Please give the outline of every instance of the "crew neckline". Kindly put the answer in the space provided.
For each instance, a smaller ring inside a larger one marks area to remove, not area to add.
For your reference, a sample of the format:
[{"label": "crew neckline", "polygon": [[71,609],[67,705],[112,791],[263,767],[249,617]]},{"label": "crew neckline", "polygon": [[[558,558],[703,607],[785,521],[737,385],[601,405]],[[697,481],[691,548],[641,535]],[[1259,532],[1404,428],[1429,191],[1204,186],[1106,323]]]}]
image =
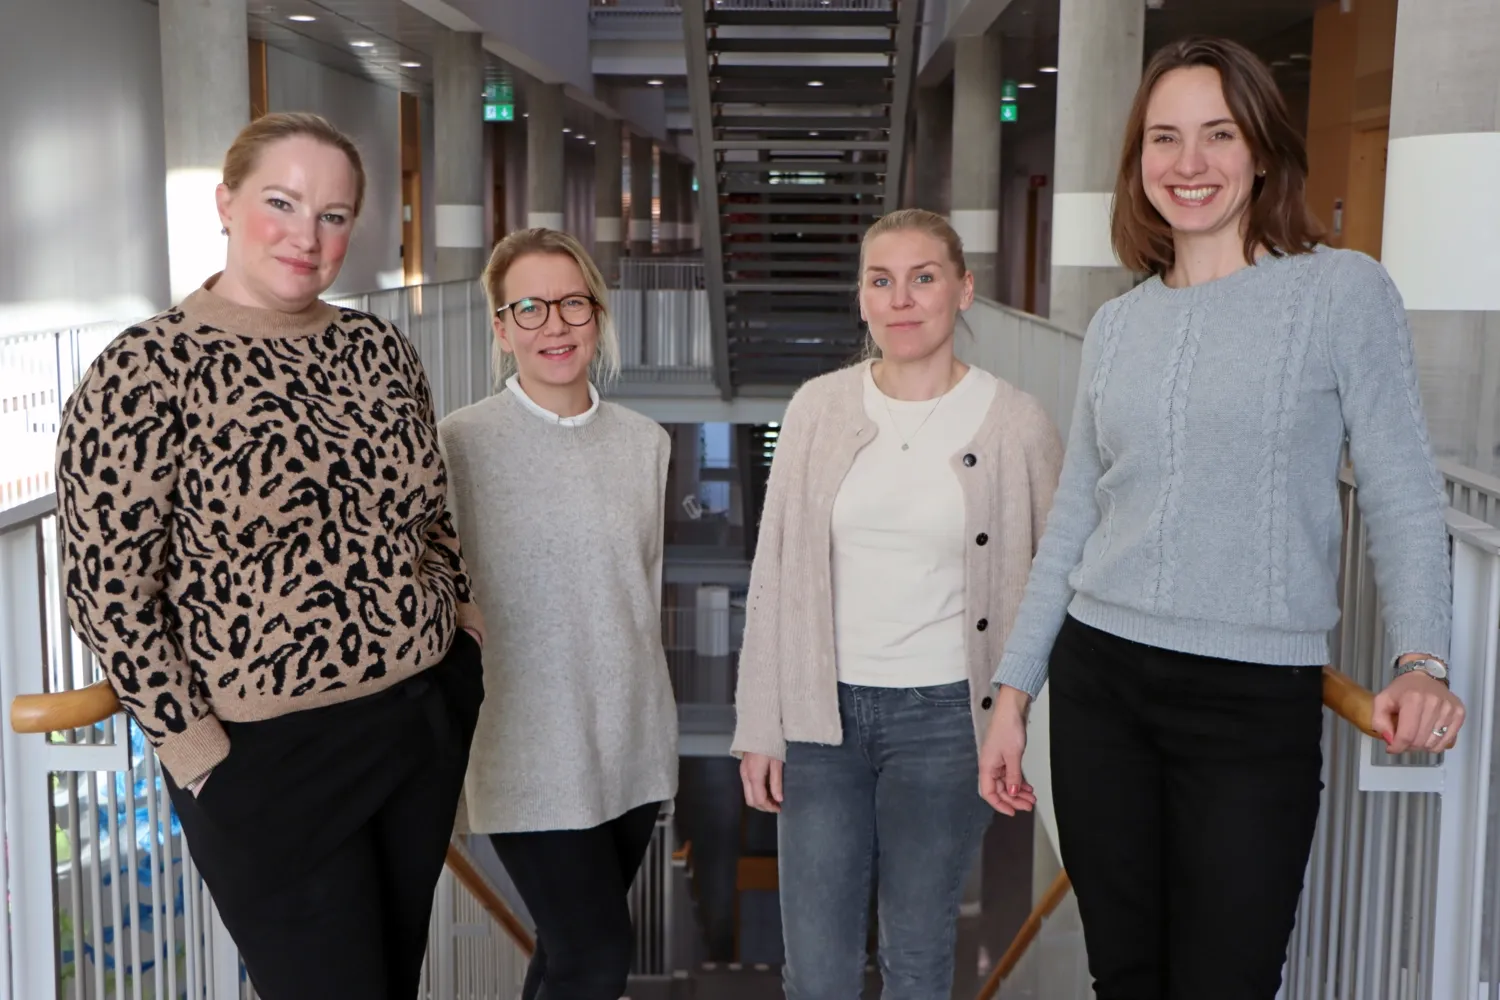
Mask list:
[{"label": "crew neckline", "polygon": [[588,382],[588,390],[591,403],[590,407],[581,414],[568,417],[563,417],[542,406],[530,397],[521,386],[518,375],[513,374],[506,381],[505,386],[515,397],[518,403],[527,411],[550,424],[571,428],[582,427],[592,422],[599,414],[601,403],[600,395],[592,382]]},{"label": "crew neckline", "polygon": [[1263,254],[1255,261],[1227,275],[1205,282],[1180,288],[1174,288],[1166,285],[1161,275],[1153,275],[1140,285],[1145,294],[1166,301],[1193,301],[1227,294],[1274,272],[1282,265],[1306,254],[1273,253],[1269,252]]},{"label": "crew neckline", "polygon": [[904,400],[884,394],[873,376],[873,362],[867,362],[864,369],[863,378],[866,390],[873,392],[889,406],[898,410],[905,409],[918,409],[935,405],[937,401],[945,398],[957,396],[976,380],[976,365],[968,365],[965,374],[943,394],[923,400]]},{"label": "crew neckline", "polygon": [[310,336],[322,333],[338,319],[340,309],[320,299],[296,313],[243,305],[225,298],[212,290],[222,275],[219,271],[180,303],[179,309],[193,320],[230,334],[257,339],[271,339]]}]

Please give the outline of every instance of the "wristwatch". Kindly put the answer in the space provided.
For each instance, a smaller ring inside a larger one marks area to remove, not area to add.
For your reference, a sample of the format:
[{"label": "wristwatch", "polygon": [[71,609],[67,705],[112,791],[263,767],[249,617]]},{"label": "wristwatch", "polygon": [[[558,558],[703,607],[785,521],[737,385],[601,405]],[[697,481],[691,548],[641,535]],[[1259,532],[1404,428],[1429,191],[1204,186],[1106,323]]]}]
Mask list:
[{"label": "wristwatch", "polygon": [[1422,657],[1398,664],[1395,669],[1395,675],[1399,677],[1411,672],[1418,671],[1425,673],[1445,686],[1449,686],[1449,667],[1441,661],[1431,657]]}]

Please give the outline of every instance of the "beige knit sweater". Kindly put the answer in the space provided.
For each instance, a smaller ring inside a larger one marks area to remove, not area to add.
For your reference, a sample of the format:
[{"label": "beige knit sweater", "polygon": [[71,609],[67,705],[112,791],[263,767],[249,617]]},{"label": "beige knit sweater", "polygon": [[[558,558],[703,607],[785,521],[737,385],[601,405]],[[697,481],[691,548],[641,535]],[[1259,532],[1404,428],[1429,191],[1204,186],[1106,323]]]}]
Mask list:
[{"label": "beige knit sweater", "polygon": [[[841,744],[832,602],[830,525],[834,499],[857,454],[878,432],[863,408],[863,371],[868,362],[809,381],[789,403],[774,457],[750,585],[736,702],[738,722],[731,750],[737,756],[754,751],[784,760],[787,741]],[[982,738],[992,703],[990,680],[1017,612],[1060,471],[1064,445],[1038,401],[1000,379],[992,404],[974,440],[951,459],[964,493],[968,545],[965,570],[967,615],[971,622],[966,648],[976,740]]]}]

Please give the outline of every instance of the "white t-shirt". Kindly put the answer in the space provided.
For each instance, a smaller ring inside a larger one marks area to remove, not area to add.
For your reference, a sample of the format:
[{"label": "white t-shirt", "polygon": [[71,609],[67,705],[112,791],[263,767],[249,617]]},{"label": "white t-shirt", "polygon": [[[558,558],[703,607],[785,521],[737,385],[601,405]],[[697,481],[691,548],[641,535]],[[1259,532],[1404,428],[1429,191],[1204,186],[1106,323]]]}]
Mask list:
[{"label": "white t-shirt", "polygon": [[926,687],[967,679],[965,596],[965,508],[962,490],[952,465],[953,457],[973,441],[994,399],[997,383],[991,374],[973,367],[941,400],[905,401],[887,398],[877,387],[867,367],[864,378],[864,410],[879,428],[875,439],[858,453],[836,496],[832,516],[832,570],[836,657],[840,682],[873,687]]}]

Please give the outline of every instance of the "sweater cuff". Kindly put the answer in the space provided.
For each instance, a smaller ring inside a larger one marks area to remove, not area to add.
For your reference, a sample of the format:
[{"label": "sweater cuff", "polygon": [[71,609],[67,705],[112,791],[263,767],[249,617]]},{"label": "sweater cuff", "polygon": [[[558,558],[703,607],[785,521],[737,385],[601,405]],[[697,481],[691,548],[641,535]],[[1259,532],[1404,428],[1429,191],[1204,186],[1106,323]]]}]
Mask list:
[{"label": "sweater cuff", "polygon": [[742,759],[746,753],[758,753],[785,762],[786,756],[786,741],[778,735],[763,732],[752,734],[737,730],[733,740],[730,752],[732,756]]},{"label": "sweater cuff", "polygon": [[456,624],[458,628],[472,629],[478,634],[480,645],[484,646],[486,637],[482,612],[477,603],[471,600],[457,603],[455,607]]},{"label": "sweater cuff", "polygon": [[178,787],[184,789],[207,774],[227,757],[230,751],[230,742],[217,716],[210,715],[194,720],[183,733],[170,734],[155,750],[162,764]]},{"label": "sweater cuff", "polygon": [[1033,699],[1038,696],[1047,679],[1048,667],[1048,659],[1032,659],[1013,654],[1005,654],[991,682],[995,685],[1004,685],[1019,689]]},{"label": "sweater cuff", "polygon": [[1390,652],[1390,662],[1394,663],[1401,656],[1410,653],[1422,653],[1449,663],[1451,623],[1431,620],[1410,620],[1386,623],[1386,647]]}]

